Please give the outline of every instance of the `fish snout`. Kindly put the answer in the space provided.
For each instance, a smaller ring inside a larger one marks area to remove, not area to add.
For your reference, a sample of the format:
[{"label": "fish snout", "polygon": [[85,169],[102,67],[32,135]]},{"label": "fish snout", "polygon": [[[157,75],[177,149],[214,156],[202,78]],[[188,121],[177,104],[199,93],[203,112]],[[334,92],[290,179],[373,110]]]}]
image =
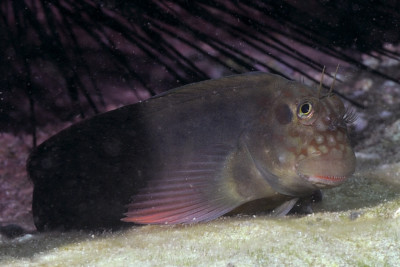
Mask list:
[{"label": "fish snout", "polygon": [[355,171],[355,156],[351,147],[348,143],[346,132],[340,131],[332,132],[327,131],[323,133],[315,135],[309,146],[314,149],[306,149],[314,152],[299,160],[296,166],[296,170],[299,176],[304,178],[318,187],[331,187],[336,186],[344,182]]}]

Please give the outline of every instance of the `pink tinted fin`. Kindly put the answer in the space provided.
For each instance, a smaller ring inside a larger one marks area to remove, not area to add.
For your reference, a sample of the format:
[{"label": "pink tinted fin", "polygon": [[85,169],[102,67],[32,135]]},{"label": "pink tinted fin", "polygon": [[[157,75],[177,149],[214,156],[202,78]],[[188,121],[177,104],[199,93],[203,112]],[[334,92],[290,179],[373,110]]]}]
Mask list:
[{"label": "pink tinted fin", "polygon": [[190,223],[208,221],[216,218],[232,210],[243,203],[243,201],[231,195],[232,189],[226,179],[225,165],[233,148],[225,146],[219,145],[202,153],[193,160],[184,165],[185,167],[175,170],[165,171],[158,180],[150,181],[146,188],[133,197],[133,201],[128,207],[128,211],[123,221],[141,224],[167,224]]}]

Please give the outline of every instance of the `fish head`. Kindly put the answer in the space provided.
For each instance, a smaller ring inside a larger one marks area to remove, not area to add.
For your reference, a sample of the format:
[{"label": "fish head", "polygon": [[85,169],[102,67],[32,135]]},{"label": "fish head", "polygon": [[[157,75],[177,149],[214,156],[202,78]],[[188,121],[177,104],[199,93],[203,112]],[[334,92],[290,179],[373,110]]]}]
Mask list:
[{"label": "fish head", "polygon": [[257,168],[273,188],[281,193],[289,195],[304,195],[317,189],[333,187],[342,184],[354,172],[356,162],[354,153],[349,141],[347,131],[347,125],[355,119],[354,113],[348,111],[339,97],[330,93],[320,97],[317,89],[308,87],[297,82],[287,81],[278,88],[279,93],[263,109],[252,134],[247,136],[247,147]]}]

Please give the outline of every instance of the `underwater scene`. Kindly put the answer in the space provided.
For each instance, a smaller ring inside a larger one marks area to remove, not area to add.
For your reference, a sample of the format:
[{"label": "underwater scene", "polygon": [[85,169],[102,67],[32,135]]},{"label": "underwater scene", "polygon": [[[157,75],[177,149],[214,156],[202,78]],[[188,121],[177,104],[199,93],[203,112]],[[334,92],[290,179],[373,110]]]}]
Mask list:
[{"label": "underwater scene", "polygon": [[400,266],[400,1],[230,1],[216,0],[174,1],[153,0],[140,2],[81,0],[49,2],[41,0],[8,0],[0,3],[2,46],[0,90],[0,266]]}]

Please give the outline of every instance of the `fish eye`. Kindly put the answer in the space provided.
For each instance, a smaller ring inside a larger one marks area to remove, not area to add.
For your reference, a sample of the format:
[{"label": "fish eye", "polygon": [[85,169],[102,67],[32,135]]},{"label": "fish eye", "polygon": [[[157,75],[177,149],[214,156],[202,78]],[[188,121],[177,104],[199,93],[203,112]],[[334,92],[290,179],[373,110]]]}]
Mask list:
[{"label": "fish eye", "polygon": [[301,103],[298,108],[298,112],[297,113],[299,118],[303,119],[304,118],[308,118],[312,116],[313,112],[313,106],[311,102],[307,101]]}]

